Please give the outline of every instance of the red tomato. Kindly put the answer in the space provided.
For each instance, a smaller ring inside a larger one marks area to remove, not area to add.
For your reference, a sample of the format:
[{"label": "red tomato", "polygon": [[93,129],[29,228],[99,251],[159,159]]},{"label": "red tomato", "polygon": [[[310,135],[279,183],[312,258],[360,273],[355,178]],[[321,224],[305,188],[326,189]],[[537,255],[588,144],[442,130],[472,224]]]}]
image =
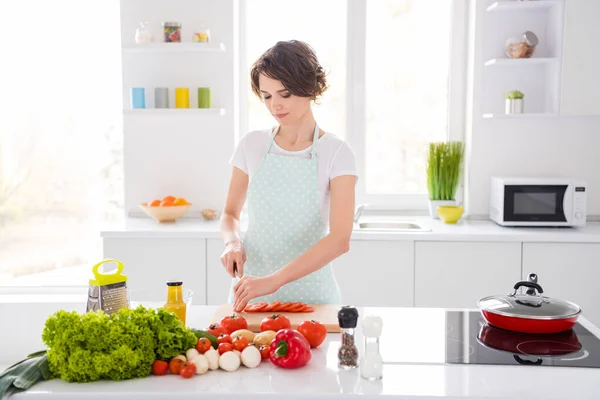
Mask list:
[{"label": "red tomato", "polygon": [[225,329],[218,324],[211,324],[207,329],[206,327],[205,331],[216,337],[217,337],[222,334],[226,334],[227,333]]},{"label": "red tomato", "polygon": [[218,344],[225,343],[232,343],[232,338],[227,334],[221,334],[218,338],[217,340]]},{"label": "red tomato", "polygon": [[233,314],[234,315],[224,317],[220,322],[221,327],[225,328],[226,333],[229,334],[241,329],[247,329],[248,325],[246,319],[243,317]]},{"label": "red tomato", "polygon": [[194,363],[190,362],[186,362],[182,364],[182,367],[180,371],[180,374],[182,377],[187,379],[193,377],[196,373],[196,367]]},{"label": "red tomato", "polygon": [[207,351],[212,347],[211,343],[208,339],[204,338],[200,338],[197,342],[196,346],[196,350],[201,354],[203,354]]},{"label": "red tomato", "polygon": [[291,325],[290,320],[286,317],[280,314],[275,314],[269,317],[265,317],[261,322],[260,327],[260,331],[262,332],[270,330],[276,332],[282,329],[290,329]]},{"label": "red tomato", "polygon": [[264,345],[260,346],[261,359],[269,359],[270,350],[270,346],[269,346]]},{"label": "red tomato", "polygon": [[152,366],[152,370],[155,375],[165,375],[166,373],[169,369],[169,365],[170,364],[165,361],[159,360],[155,360]]},{"label": "red tomato", "polygon": [[299,325],[297,330],[307,339],[311,347],[315,348],[322,344],[325,339],[327,334],[327,330],[325,326],[321,323],[317,321],[312,320],[310,321],[304,321]]},{"label": "red tomato", "polygon": [[242,336],[239,336],[234,339],[232,343],[233,345],[234,350],[243,351],[249,344],[249,342],[247,338]]},{"label": "red tomato", "polygon": [[218,345],[218,351],[220,355],[221,355],[229,351],[233,351],[234,349],[233,344],[231,343],[222,343]]},{"label": "red tomato", "polygon": [[179,374],[180,371],[184,362],[182,359],[178,358],[174,358],[170,361],[169,365],[169,369],[172,374]]}]

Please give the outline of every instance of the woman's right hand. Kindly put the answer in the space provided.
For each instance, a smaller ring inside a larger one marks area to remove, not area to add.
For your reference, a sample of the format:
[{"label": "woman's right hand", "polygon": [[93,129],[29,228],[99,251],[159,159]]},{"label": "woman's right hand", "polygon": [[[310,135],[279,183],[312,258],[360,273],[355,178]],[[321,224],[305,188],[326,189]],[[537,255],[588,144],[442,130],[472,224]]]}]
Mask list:
[{"label": "woman's right hand", "polygon": [[[228,274],[233,278],[236,277],[236,272],[239,279],[243,276],[243,272],[244,266],[246,259],[246,252],[240,240],[234,240],[226,243],[224,252],[223,252],[221,257],[221,261]],[[235,265],[236,271],[233,270]]]}]

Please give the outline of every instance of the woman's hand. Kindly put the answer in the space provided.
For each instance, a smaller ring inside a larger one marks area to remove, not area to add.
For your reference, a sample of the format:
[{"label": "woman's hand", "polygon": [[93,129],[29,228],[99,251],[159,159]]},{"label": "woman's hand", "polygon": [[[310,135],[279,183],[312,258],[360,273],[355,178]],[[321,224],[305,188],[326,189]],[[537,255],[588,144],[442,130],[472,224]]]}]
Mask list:
[{"label": "woman's hand", "polygon": [[[227,272],[232,278],[236,276],[236,272],[238,277],[243,277],[243,272],[244,264],[246,260],[246,252],[240,240],[234,240],[227,243],[221,257],[221,261]],[[235,265],[236,271],[233,270]]]},{"label": "woman's hand", "polygon": [[265,277],[255,277],[243,276],[239,282],[234,287],[234,301],[233,310],[237,312],[243,311],[249,301],[257,297],[271,294],[277,291],[282,286],[276,279],[274,275],[270,275]]}]

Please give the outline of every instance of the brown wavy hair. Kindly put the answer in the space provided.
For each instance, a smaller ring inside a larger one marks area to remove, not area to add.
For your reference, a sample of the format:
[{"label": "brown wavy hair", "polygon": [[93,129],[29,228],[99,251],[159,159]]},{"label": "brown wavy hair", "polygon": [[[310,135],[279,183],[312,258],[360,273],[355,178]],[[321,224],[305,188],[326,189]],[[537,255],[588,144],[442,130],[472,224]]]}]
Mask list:
[{"label": "brown wavy hair", "polygon": [[307,43],[296,40],[280,41],[270,48],[255,61],[250,71],[252,90],[262,100],[259,84],[259,75],[263,74],[273,79],[280,81],[291,94],[301,97],[307,97],[314,101],[327,90],[326,74],[318,60],[315,51]]}]

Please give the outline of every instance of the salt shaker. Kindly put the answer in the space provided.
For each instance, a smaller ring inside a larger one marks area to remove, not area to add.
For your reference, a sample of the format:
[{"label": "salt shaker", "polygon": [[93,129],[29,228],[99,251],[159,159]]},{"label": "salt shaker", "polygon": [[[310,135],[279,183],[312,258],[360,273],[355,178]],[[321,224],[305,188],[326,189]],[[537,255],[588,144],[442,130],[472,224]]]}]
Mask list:
[{"label": "salt shaker", "polygon": [[355,344],[355,329],[357,325],[358,316],[358,312],[356,308],[349,306],[343,306],[338,312],[338,320],[341,331],[342,339],[340,347],[338,351],[338,366],[344,369],[350,369],[358,367],[358,350]]},{"label": "salt shaker", "polygon": [[380,316],[366,316],[363,322],[363,332],[365,339],[364,355],[361,361],[361,374],[362,378],[370,380],[377,380],[382,378],[383,361],[379,351],[379,339],[381,335],[383,322]]}]

